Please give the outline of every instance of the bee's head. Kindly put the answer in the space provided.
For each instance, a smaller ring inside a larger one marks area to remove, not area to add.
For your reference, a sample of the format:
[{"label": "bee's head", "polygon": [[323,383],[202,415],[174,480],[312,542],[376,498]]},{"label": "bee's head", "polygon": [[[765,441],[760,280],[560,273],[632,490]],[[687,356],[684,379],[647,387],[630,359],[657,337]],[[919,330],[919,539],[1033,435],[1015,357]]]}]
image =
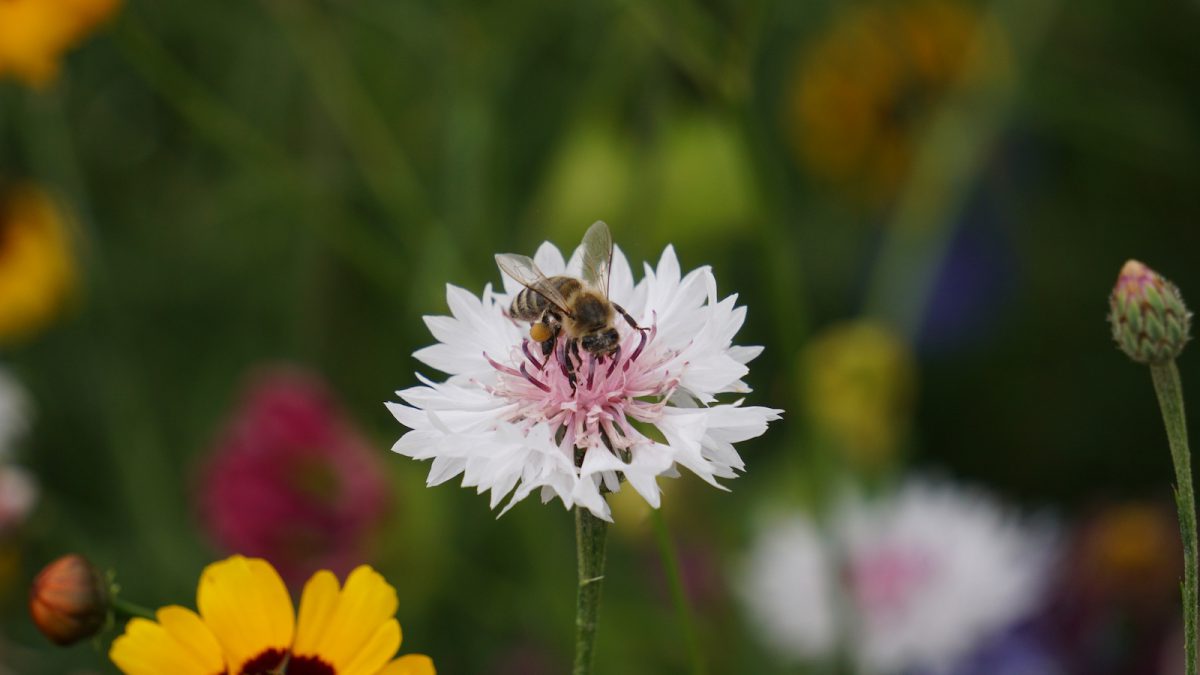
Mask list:
[{"label": "bee's head", "polygon": [[609,327],[597,332],[585,335],[580,339],[581,345],[585,350],[597,356],[603,356],[612,353],[617,348],[619,341],[619,336],[616,329]]}]

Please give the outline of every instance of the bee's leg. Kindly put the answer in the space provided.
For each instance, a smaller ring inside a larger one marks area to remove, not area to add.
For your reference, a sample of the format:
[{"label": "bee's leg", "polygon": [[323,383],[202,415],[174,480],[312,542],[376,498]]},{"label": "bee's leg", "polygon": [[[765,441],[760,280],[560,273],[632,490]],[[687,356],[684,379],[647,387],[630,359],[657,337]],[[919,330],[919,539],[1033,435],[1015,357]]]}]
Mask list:
[{"label": "bee's leg", "polygon": [[[563,332],[562,324],[547,322],[544,316],[541,322],[533,325],[545,331],[546,339],[538,340],[541,344],[541,356],[545,356],[547,360],[550,359],[550,354],[554,353],[554,348],[558,343],[558,334]],[[530,331],[534,330],[530,327]]]},{"label": "bee's leg", "polygon": [[542,348],[543,356],[548,356],[553,349],[557,333],[552,326],[543,320],[531,325],[529,333],[530,339],[540,344]]},{"label": "bee's leg", "polygon": [[642,331],[649,330],[638,325],[631,315],[622,307],[618,304],[614,302],[612,305],[618,311],[631,327],[637,330]]},{"label": "bee's leg", "polygon": [[530,335],[533,340],[541,344],[544,357],[549,357],[554,350],[561,328],[561,323],[557,316],[547,311],[542,316],[539,321],[530,326]]},{"label": "bee's leg", "polygon": [[562,373],[567,379],[573,390],[576,388],[576,380],[574,371],[574,367],[570,359],[569,347],[568,343],[574,343],[569,340],[564,340],[559,347],[557,351],[557,359]]},{"label": "bee's leg", "polygon": [[580,354],[579,344],[579,340],[570,340],[570,347],[569,356],[574,357],[568,360],[573,369],[577,362],[581,366],[583,360]]}]

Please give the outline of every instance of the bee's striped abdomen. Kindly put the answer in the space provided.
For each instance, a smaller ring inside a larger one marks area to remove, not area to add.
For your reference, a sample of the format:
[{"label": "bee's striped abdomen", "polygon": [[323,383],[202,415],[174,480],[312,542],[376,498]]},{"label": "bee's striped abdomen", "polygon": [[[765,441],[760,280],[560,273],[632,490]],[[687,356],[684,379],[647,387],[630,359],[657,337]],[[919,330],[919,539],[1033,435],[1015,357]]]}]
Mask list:
[{"label": "bee's striped abdomen", "polygon": [[[534,288],[528,287],[521,290],[515,297],[510,307],[510,315],[515,319],[532,322],[539,321],[548,310],[557,313],[554,304]],[[546,278],[540,282],[548,285],[565,299],[570,299],[582,286],[580,280],[567,276],[556,276]]]},{"label": "bee's striped abdomen", "polygon": [[525,321],[538,321],[549,304],[545,298],[531,289],[525,288],[520,291],[514,299],[510,308],[510,313],[513,318]]}]

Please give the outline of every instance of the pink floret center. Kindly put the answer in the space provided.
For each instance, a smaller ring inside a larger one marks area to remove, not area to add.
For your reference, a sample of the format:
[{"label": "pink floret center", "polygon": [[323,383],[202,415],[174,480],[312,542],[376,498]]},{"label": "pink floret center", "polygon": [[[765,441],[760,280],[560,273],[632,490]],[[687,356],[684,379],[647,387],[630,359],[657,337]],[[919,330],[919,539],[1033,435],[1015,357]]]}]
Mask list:
[{"label": "pink floret center", "polygon": [[619,348],[610,355],[596,356],[574,346],[565,336],[558,339],[550,355],[540,359],[541,345],[526,339],[512,349],[508,365],[483,354],[499,374],[499,381],[488,390],[517,405],[509,421],[527,428],[540,424],[549,424],[556,432],[555,438],[564,450],[606,446],[628,458],[628,450],[642,443],[651,443],[631,422],[654,423],[660,419],[666,402],[678,386],[678,376],[667,367],[676,355],[672,350],[655,349],[656,326],[625,335]]}]

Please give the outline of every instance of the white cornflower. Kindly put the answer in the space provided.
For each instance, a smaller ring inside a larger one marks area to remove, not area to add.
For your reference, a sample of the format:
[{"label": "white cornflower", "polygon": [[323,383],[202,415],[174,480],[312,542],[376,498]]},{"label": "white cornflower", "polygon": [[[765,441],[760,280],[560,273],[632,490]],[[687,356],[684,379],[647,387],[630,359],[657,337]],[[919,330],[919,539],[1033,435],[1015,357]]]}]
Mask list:
[{"label": "white cornflower", "polygon": [[805,513],[778,519],[761,531],[748,559],[742,594],[767,643],[785,657],[798,660],[826,658],[839,643],[848,647],[862,672],[895,673],[913,670],[941,672],[1034,609],[1052,559],[1052,540],[1046,529],[1023,524],[984,495],[948,484],[909,479],[896,493],[871,501],[850,493],[835,505],[825,537]]},{"label": "white cornflower", "polygon": [[778,516],[764,524],[741,574],[741,591],[762,641],[787,658],[803,660],[827,654],[835,648],[838,631],[833,566],[815,522],[805,512],[784,516]]},{"label": "white cornflower", "polygon": [[[564,337],[547,358],[528,336],[529,325],[506,316],[511,301],[523,287],[505,275],[503,293],[486,286],[481,297],[454,286],[447,286],[450,315],[424,318],[438,343],[415,352],[420,361],[451,376],[441,384],[419,375],[422,385],[396,392],[404,402],[387,404],[397,420],[411,429],[392,448],[415,459],[433,459],[427,484],[436,485],[462,474],[462,485],[490,492],[493,509],[511,492],[506,509],[538,489],[543,503],[557,496],[567,508],[582,506],[601,518],[612,519],[601,489],[618,492],[622,476],[653,507],[659,506],[658,476],[677,476],[676,465],[683,466],[718,488],[717,478],[734,478],[744,465],[733,444],[761,435],[781,411],[734,402],[717,403],[718,394],[749,392],[742,379],[761,348],[730,345],[745,317],[745,307],[735,307],[736,295],[718,299],[715,278],[707,266],[683,276],[673,249],[668,246],[655,269],[646,265],[644,278],[635,284],[629,264],[620,250],[613,251],[608,293],[644,330],[638,330],[618,318],[619,351],[601,360],[584,350],[563,350]],[[567,263],[557,248],[545,242],[533,259],[544,275],[584,276],[581,249]],[[649,436],[647,424],[658,430]]]}]

